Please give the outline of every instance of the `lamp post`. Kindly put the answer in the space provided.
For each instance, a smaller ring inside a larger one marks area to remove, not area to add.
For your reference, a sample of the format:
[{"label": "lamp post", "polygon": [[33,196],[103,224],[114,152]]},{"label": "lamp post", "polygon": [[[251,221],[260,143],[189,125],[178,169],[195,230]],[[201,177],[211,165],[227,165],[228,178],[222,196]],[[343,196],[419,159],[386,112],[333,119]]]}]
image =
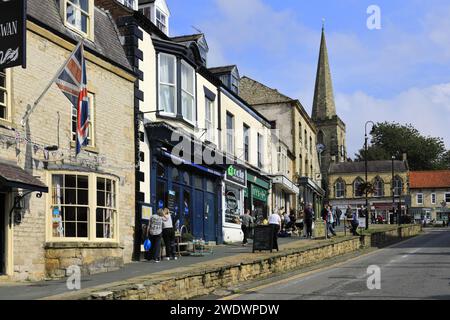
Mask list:
[{"label": "lamp post", "polygon": [[[395,200],[395,187],[394,183],[395,175],[395,171],[394,166],[395,156],[392,156],[392,178],[391,182],[392,196],[392,203],[393,213],[395,216],[395,207],[396,209]],[[400,224],[400,219],[399,212],[397,212],[397,223]]]},{"label": "lamp post", "polygon": [[369,215],[368,190],[368,139],[367,126],[370,124],[375,127],[375,123],[371,121],[367,121],[365,125],[365,182],[366,188],[365,192],[366,210],[366,230],[370,229],[369,228]]}]

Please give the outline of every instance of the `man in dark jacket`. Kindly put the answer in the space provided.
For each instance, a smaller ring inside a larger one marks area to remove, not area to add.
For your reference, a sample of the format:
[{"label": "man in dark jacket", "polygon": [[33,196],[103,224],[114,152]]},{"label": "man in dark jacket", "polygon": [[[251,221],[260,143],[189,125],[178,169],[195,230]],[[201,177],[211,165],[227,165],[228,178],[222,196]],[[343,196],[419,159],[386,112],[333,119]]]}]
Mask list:
[{"label": "man in dark jacket", "polygon": [[314,219],[314,213],[312,208],[312,204],[310,202],[305,209],[304,220],[306,227],[306,237],[309,239],[313,238],[312,237],[312,226]]}]

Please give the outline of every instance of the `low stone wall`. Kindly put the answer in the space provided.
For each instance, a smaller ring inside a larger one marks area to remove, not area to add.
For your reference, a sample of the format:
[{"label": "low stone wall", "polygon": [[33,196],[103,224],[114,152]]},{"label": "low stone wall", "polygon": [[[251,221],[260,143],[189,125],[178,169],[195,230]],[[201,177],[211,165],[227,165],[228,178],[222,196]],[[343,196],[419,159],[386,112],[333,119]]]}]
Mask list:
[{"label": "low stone wall", "polygon": [[180,300],[211,294],[216,290],[229,288],[250,280],[264,279],[274,274],[296,270],[322,261],[331,258],[360,250],[360,241],[358,237],[337,241],[332,244],[321,245],[314,248],[290,250],[275,255],[269,258],[260,258],[250,262],[233,265],[228,265],[204,271],[174,275],[165,279],[151,280],[140,279],[140,280],[110,288],[105,292],[93,292],[83,297],[77,297],[77,299],[90,300]]},{"label": "low stone wall", "polygon": [[361,238],[362,246],[367,247],[382,248],[394,243],[413,237],[419,235],[422,231],[422,225],[408,225],[406,226],[401,226],[388,231],[377,232],[369,235],[363,235]]},{"label": "low stone wall", "polygon": [[72,266],[76,266],[80,267],[83,276],[106,272],[114,271],[119,269],[124,266],[123,249],[114,244],[87,244],[84,246],[79,243],[60,243],[58,244],[47,244],[45,251],[45,266],[47,278],[63,278],[67,276],[67,269]]}]

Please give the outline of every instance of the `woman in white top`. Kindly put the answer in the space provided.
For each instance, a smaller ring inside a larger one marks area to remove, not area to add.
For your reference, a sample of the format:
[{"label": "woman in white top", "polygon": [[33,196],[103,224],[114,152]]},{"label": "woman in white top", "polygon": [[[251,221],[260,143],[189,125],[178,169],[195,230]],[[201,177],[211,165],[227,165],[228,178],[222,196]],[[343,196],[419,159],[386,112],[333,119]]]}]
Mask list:
[{"label": "woman in white top", "polygon": [[273,213],[269,218],[269,225],[272,226],[273,230],[273,249],[279,251],[278,242],[278,233],[280,232],[281,228],[281,218],[279,214],[275,213]]}]

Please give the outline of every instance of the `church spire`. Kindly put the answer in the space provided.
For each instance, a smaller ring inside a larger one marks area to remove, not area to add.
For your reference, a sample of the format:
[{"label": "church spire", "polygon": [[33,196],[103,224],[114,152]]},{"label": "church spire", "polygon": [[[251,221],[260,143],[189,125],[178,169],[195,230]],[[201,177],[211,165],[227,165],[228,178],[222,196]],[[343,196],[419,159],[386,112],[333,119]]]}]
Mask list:
[{"label": "church spire", "polygon": [[327,48],[325,33],[325,20],[323,20],[322,29],[322,34],[318,66],[316,80],[313,107],[313,112],[312,116],[313,120],[324,120],[336,116],[336,111],[333,88]]}]

